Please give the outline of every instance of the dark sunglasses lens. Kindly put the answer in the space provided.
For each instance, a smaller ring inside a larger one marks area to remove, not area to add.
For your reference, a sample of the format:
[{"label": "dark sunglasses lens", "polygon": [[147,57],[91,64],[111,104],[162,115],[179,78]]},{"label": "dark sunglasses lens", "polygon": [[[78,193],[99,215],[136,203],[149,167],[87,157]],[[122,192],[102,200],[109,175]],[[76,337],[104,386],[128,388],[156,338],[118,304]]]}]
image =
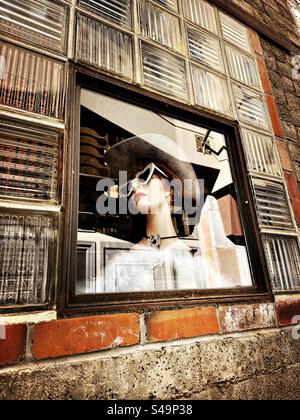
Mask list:
[{"label": "dark sunglasses lens", "polygon": [[140,174],[139,173],[138,179],[137,177],[138,182],[142,182],[142,183],[147,181],[149,178],[151,174],[151,169],[149,168],[147,169]]}]

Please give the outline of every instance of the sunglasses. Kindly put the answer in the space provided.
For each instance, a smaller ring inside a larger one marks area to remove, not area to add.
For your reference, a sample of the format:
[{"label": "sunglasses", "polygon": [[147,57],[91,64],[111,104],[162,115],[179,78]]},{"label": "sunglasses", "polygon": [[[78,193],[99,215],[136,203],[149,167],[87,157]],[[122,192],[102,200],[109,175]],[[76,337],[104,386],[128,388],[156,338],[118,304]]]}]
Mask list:
[{"label": "sunglasses", "polygon": [[166,178],[168,178],[168,176],[153,163],[151,163],[145,167],[142,171],[137,173],[135,178],[124,184],[119,187],[119,196],[122,197],[128,197],[133,193],[135,185],[140,186],[144,186],[148,184],[156,170],[158,172]]}]

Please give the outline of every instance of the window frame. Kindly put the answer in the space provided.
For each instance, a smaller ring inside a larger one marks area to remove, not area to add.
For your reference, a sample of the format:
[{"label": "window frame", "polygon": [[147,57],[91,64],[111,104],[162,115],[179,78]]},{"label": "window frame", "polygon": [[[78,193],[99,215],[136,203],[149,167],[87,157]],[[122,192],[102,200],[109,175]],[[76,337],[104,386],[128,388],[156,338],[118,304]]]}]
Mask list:
[{"label": "window frame", "polygon": [[[135,311],[159,308],[170,308],[195,305],[206,303],[226,303],[240,301],[274,301],[274,295],[271,289],[269,275],[262,237],[259,228],[257,215],[240,134],[240,127],[238,122],[178,102],[106,75],[85,68],[79,64],[71,64],[70,68],[68,94],[67,102],[72,105],[70,113],[67,117],[67,124],[64,157],[65,155],[63,199],[64,203],[63,226],[60,238],[59,277],[57,300],[57,307],[60,316],[69,316],[73,314],[90,313]],[[230,289],[184,290],[84,295],[76,296],[75,287],[77,260],[77,244],[79,181],[80,129],[80,92],[82,88],[109,96],[153,111],[157,111],[181,120],[223,133],[225,135],[234,183],[238,193],[238,206],[247,241],[247,248],[250,255],[254,286]]]}]

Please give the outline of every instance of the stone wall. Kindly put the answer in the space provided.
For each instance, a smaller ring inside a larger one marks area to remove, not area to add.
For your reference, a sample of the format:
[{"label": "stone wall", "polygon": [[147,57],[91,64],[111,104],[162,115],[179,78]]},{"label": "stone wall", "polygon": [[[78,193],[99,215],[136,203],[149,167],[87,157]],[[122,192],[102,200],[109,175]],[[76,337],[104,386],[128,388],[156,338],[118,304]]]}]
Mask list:
[{"label": "stone wall", "polygon": [[293,340],[291,328],[282,331],[270,330],[261,333],[243,334],[221,338],[216,337],[192,343],[180,343],[158,347],[153,346],[145,349],[135,347],[128,351],[118,351],[47,363],[43,363],[6,369],[0,373],[0,399],[105,399],[148,399],[152,400],[171,399],[267,399],[300,399],[300,350],[299,341]]}]

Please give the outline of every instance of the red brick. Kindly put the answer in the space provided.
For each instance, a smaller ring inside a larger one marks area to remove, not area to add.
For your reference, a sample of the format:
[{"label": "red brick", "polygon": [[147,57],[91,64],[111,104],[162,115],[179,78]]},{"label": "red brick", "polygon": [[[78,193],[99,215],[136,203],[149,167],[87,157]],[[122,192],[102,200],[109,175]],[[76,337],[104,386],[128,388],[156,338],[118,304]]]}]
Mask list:
[{"label": "red brick", "polygon": [[93,352],[104,349],[122,346],[129,346],[139,343],[139,315],[135,314],[117,314],[115,315],[109,315],[53,321],[39,324],[35,326],[33,338],[33,354],[36,359],[43,359]]},{"label": "red brick", "polygon": [[287,150],[286,145],[284,141],[277,141],[277,145],[279,153],[282,166],[284,170],[291,172],[293,171],[292,163],[290,159],[289,154]]},{"label": "red brick", "polygon": [[257,54],[262,55],[263,55],[263,51],[260,40],[258,34],[254,30],[250,30],[250,34],[253,46],[254,49]]},{"label": "red brick", "polygon": [[300,196],[297,181],[295,177],[292,173],[285,173],[285,177],[287,182],[288,189],[291,201],[294,214],[297,224],[300,225]]},{"label": "red brick", "polygon": [[265,63],[264,59],[261,57],[257,57],[258,66],[263,86],[264,92],[267,94],[272,94],[272,88],[268,73]]},{"label": "red brick", "polygon": [[220,310],[220,316],[222,328],[223,333],[230,333],[234,332],[269,328],[277,326],[277,322],[275,309],[273,304],[255,304],[251,305],[241,305],[221,307]]},{"label": "red brick", "polygon": [[300,316],[300,300],[290,300],[286,301],[280,301],[276,303],[276,309],[278,321],[279,325],[285,327],[283,326],[296,325],[299,321],[295,318]]},{"label": "red brick", "polygon": [[202,308],[197,308],[189,309],[154,312],[146,316],[146,323],[148,340],[152,342],[176,340],[177,339],[217,334],[219,333],[219,327],[216,309],[213,307],[204,307]]},{"label": "red brick", "polygon": [[2,333],[0,339],[0,365],[5,365],[15,363],[22,360],[25,356],[26,344],[27,330],[27,326],[23,324],[18,325],[11,325],[0,328]]},{"label": "red brick", "polygon": [[279,116],[276,104],[273,96],[267,95],[266,96],[266,100],[270,116],[272,123],[273,129],[275,133],[278,137],[284,138],[284,134],[281,122]]}]

